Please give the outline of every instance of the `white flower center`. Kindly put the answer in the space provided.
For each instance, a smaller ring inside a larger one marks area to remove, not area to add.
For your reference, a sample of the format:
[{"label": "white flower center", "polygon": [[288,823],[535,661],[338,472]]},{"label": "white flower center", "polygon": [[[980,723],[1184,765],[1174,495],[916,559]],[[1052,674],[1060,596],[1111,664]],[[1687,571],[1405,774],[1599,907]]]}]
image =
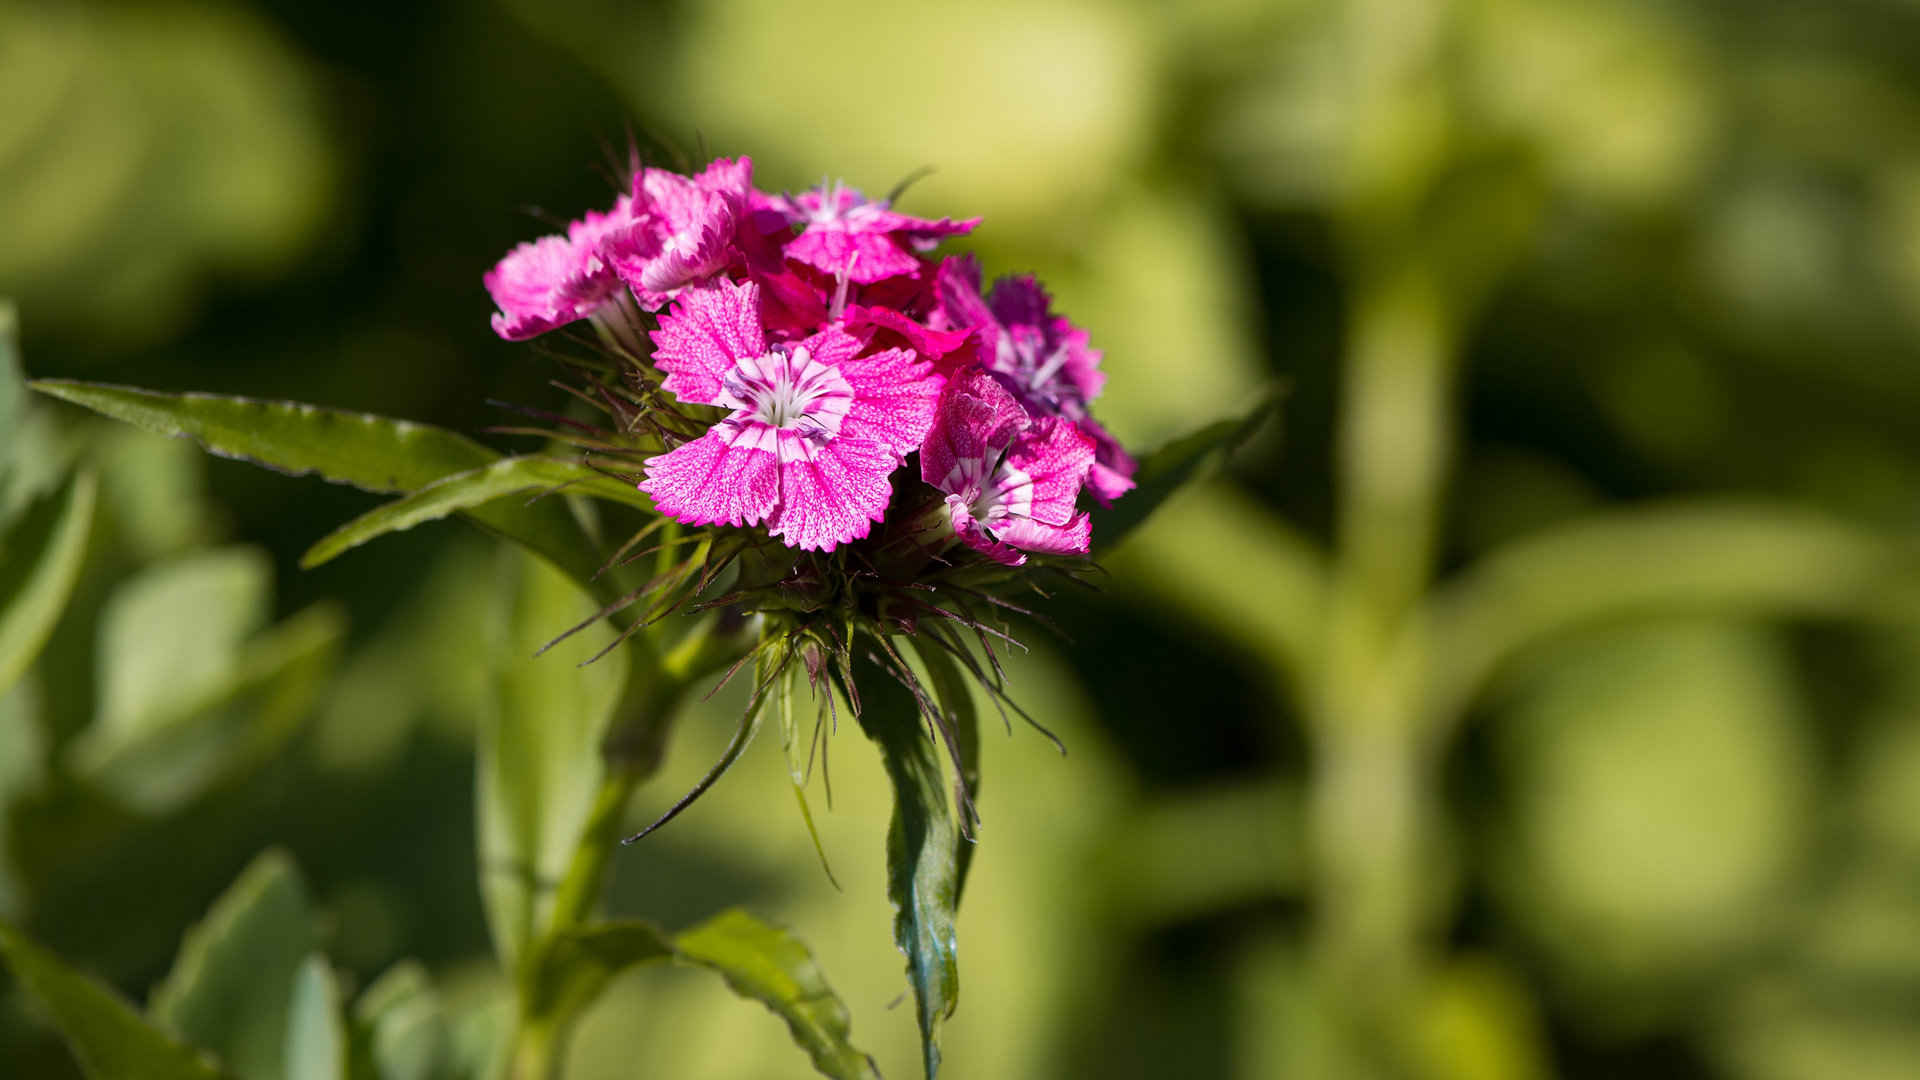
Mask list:
[{"label": "white flower center", "polygon": [[837,436],[855,394],[837,368],[813,358],[804,346],[778,347],[764,356],[740,359],[724,378],[719,403],[735,409],[721,424],[723,437],[732,445],[743,445],[776,453],[783,461],[810,460],[815,450]]}]

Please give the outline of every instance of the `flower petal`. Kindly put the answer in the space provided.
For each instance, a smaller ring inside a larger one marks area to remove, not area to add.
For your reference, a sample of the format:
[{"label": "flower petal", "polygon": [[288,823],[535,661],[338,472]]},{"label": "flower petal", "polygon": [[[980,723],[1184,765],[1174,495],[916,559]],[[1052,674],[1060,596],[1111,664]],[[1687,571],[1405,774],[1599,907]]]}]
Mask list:
[{"label": "flower petal", "polygon": [[710,429],[704,436],[645,462],[646,478],[638,487],[653,497],[660,512],[686,524],[756,525],[767,517],[780,497],[780,476],[776,457],[764,450],[728,445],[719,429]]},{"label": "flower petal", "polygon": [[685,402],[714,405],[721,394],[723,378],[741,358],[756,358],[767,354],[768,347],[759,312],[759,289],[752,283],[737,284],[721,279],[707,287],[683,293],[651,336],[655,346],[653,364],[666,374],[663,386]]},{"label": "flower petal", "polygon": [[826,444],[809,460],[790,461],[781,467],[779,504],[768,518],[769,533],[795,549],[824,551],[868,534],[872,523],[883,518],[892,493],[888,477],[898,460],[881,444],[843,436]]}]

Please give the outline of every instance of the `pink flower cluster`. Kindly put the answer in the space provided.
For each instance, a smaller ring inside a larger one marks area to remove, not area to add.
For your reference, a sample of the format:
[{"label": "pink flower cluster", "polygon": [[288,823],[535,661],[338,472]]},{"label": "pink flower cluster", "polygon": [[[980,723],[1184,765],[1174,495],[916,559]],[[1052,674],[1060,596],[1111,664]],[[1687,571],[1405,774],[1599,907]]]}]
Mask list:
[{"label": "pink flower cluster", "polygon": [[644,167],[608,213],[589,213],[566,232],[519,245],[486,276],[497,334],[520,341],[587,318],[610,343],[657,370],[661,386],[684,406],[712,406],[724,414],[693,409],[706,431],[647,459],[640,485],[663,513],[686,524],[761,528],[793,548],[822,551],[865,537],[900,502],[932,504],[958,541],[1000,563],[1019,565],[1027,552],[1086,553],[1090,518],[1077,507],[1082,488],[1104,505],[1132,487],[1133,460],[1088,412],[1105,379],[1086,333],[1052,312],[1050,299],[1032,277],[1004,277],[983,294],[979,266],[971,256],[932,256],[941,239],[969,232],[979,220],[922,219],[836,184],[796,195],[769,195],[752,188],[750,160],[718,159],[695,177]]}]

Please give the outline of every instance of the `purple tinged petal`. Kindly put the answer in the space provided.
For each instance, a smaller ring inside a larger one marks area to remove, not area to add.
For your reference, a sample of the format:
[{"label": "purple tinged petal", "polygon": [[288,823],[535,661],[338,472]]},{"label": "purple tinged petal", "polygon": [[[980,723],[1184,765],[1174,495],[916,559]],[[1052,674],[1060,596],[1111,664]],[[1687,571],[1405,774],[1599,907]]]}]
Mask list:
[{"label": "purple tinged petal", "polygon": [[950,495],[976,498],[994,460],[1030,420],[1023,408],[993,377],[976,367],[950,379],[939,400],[936,415],[919,453],[923,480]]},{"label": "purple tinged petal", "polygon": [[999,327],[981,293],[981,272],[976,257],[968,254],[944,259],[936,271],[934,287],[935,305],[929,324],[941,329],[965,330],[983,326]]},{"label": "purple tinged petal", "polygon": [[1083,416],[1076,421],[1080,431],[1093,441],[1095,448],[1095,457],[1087,485],[1103,506],[1110,506],[1113,501],[1136,486],[1132,478],[1137,468],[1137,462],[1125,450],[1119,441],[1100,424],[1089,416]]},{"label": "purple tinged petal", "polygon": [[1090,515],[1080,512],[1064,525],[1049,524],[1032,518],[1012,517],[996,531],[1004,543],[1029,551],[1054,554],[1086,554],[1090,549],[1091,528]]},{"label": "purple tinged petal", "polygon": [[[1024,516],[1051,526],[1066,526],[1074,517],[1076,499],[1094,461],[1095,443],[1071,422],[1059,417],[1047,417],[1038,421],[1015,438],[1006,455],[1005,465],[1025,478],[1019,485],[1024,488],[1022,502],[1027,504]],[[1003,500],[1014,493],[1010,490],[1005,490]]]}]

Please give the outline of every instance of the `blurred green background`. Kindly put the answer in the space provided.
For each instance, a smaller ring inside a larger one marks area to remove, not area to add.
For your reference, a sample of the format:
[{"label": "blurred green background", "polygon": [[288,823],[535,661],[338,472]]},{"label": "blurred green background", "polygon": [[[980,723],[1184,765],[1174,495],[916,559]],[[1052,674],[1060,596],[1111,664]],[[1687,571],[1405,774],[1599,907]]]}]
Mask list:
[{"label": "blurred green background", "polygon": [[[964,995],[946,1041],[950,1077],[1364,1076],[1366,1032],[1387,1030],[1395,1071],[1434,1078],[1920,1076],[1920,607],[1912,539],[1920,520],[1920,11],[1909,0],[1458,0],[893,4],[566,0],[249,4],[0,3],[0,295],[16,301],[29,373],[309,401],[477,430],[510,420],[489,399],[556,406],[549,359],[492,337],[480,275],[513,244],[607,201],[630,131],[699,153],[749,153],[767,190],[839,177],[876,194],[924,164],[909,211],[986,219],[971,241],[990,273],[1037,271],[1106,355],[1101,417],[1133,447],[1153,446],[1286,386],[1281,422],[1110,556],[1099,594],[1060,596],[1014,672],[1016,696],[1071,747],[1065,759],[1023,727],[986,745],[982,840],[960,924]],[[13,422],[21,501],[77,460],[98,466],[101,509],[74,600],[36,666],[0,700],[0,914],[139,999],[165,971],[183,932],[263,847],[289,850],[322,913],[329,956],[358,985],[412,955],[459,1008],[498,998],[475,881],[471,735],[498,662],[520,662],[505,615],[521,558],[455,523],[413,530],[303,574],[299,552],[375,498],[218,459],[41,402]],[[917,1051],[881,878],[887,794],[870,745],[844,730],[832,745],[834,808],[815,812],[842,893],[821,873],[769,739],[685,818],[618,859],[614,909],[682,926],[736,902],[801,934],[854,1014],[853,1036],[893,1075],[911,1075]],[[782,1025],[694,973],[666,968],[624,977],[581,1028],[571,1075],[802,1076]],[[717,757],[741,700],[727,693],[694,711],[632,818],[650,820]],[[74,1076],[66,1051],[9,982],[0,982],[0,1045],[14,1076]],[[213,756],[141,741],[184,715],[224,739]]]}]

